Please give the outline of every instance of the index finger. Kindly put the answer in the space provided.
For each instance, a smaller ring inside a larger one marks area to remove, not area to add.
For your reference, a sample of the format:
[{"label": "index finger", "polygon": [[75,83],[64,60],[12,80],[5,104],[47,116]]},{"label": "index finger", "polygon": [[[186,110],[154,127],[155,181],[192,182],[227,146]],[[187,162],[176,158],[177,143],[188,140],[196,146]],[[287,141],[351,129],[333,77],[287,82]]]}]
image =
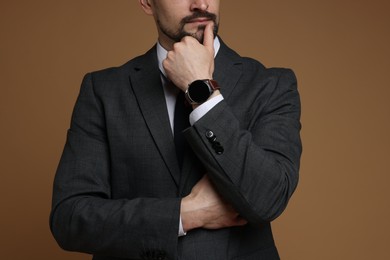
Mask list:
[{"label": "index finger", "polygon": [[214,34],[213,30],[214,24],[212,23],[208,23],[210,24],[207,24],[205,29],[204,32],[204,36],[203,45],[209,49],[209,50],[213,52],[214,50]]}]

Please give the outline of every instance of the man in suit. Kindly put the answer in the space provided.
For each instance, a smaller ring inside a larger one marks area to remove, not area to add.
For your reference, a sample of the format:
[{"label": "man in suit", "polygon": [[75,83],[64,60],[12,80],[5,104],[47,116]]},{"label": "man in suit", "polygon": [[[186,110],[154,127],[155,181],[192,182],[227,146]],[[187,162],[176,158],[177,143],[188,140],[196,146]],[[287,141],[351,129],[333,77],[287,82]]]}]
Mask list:
[{"label": "man in suit", "polygon": [[[289,69],[267,69],[255,60],[241,57],[227,46],[217,35],[219,20],[219,0],[139,0],[145,13],[154,17],[158,32],[158,42],[151,50],[121,66],[87,74],[84,79],[73,113],[71,125],[54,183],[53,202],[50,222],[52,233],[63,249],[93,254],[95,260],[134,259],[213,259],[217,260],[236,259],[279,259],[269,223],[283,212],[297,184],[301,151],[300,132],[300,105],[295,76]],[[180,99],[185,94],[187,103]]]}]

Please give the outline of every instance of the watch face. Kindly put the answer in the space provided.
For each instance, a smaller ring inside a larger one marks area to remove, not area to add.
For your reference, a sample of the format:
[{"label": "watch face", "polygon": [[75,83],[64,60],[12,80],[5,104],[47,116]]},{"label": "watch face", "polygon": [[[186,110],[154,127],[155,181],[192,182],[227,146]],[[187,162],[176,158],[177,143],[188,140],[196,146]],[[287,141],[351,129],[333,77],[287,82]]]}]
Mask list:
[{"label": "watch face", "polygon": [[192,100],[197,103],[202,103],[206,101],[210,96],[211,92],[209,87],[204,81],[200,80],[197,80],[192,83],[191,84],[189,88],[189,95]]}]

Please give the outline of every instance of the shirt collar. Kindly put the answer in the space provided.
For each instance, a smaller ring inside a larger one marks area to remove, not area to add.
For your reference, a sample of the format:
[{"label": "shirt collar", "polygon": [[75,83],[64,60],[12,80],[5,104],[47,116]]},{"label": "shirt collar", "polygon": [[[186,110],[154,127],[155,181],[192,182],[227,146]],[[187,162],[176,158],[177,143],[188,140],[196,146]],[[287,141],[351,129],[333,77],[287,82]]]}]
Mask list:
[{"label": "shirt collar", "polygon": [[[166,75],[165,71],[162,65],[163,60],[166,58],[168,51],[163,48],[159,42],[157,42],[157,51],[158,63],[160,71],[162,72],[165,77]],[[214,48],[215,54],[214,52],[214,57],[216,56],[219,50],[220,46],[220,42],[218,38],[219,37],[215,37],[214,42]]]}]

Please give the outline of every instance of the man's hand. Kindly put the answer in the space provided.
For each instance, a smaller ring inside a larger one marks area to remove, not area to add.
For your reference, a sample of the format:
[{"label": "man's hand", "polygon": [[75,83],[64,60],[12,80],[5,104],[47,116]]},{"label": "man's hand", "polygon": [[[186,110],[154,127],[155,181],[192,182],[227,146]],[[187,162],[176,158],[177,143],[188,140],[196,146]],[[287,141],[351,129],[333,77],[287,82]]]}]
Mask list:
[{"label": "man's hand", "polygon": [[196,39],[190,36],[184,37],[181,41],[174,44],[172,50],[168,52],[167,57],[163,62],[163,66],[169,79],[179,88],[184,91],[188,88],[188,84],[198,79],[212,79],[214,68],[214,44],[213,23],[209,23],[204,30],[204,38],[203,45]]},{"label": "man's hand", "polygon": [[228,227],[245,225],[248,222],[239,215],[230,204],[229,204],[219,195],[206,174],[193,188],[189,195],[182,199],[181,206],[181,217],[184,231],[188,231],[195,228],[218,229]]}]

